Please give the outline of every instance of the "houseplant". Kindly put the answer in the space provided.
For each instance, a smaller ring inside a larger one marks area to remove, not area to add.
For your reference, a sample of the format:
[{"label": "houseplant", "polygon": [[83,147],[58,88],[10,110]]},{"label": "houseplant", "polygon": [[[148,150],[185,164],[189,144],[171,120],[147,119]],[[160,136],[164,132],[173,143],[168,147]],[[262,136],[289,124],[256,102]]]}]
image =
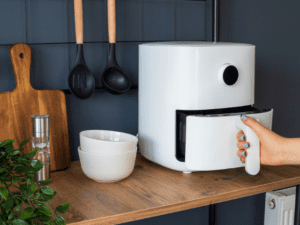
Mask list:
[{"label": "houseplant", "polygon": [[11,224],[15,225],[38,224],[66,224],[64,218],[56,213],[63,213],[67,211],[70,205],[70,203],[63,204],[55,208],[48,202],[56,195],[56,191],[53,191],[50,187],[44,186],[50,183],[51,179],[44,181],[34,182],[34,173],[38,172],[43,166],[41,162],[36,159],[32,159],[36,154],[38,150],[37,148],[27,154],[24,153],[24,149],[23,146],[31,139],[28,139],[22,142],[19,149],[14,150],[13,145],[14,140],[7,140],[3,142],[0,142],[0,225]]}]

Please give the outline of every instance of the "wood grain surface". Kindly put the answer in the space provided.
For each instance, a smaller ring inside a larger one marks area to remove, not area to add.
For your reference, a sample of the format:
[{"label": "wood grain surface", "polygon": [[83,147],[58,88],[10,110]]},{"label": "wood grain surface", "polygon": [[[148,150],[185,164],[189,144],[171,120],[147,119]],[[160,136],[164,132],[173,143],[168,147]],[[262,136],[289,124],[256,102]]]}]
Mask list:
[{"label": "wood grain surface", "polygon": [[71,167],[66,170],[52,173],[52,183],[48,185],[54,190],[58,192],[55,197],[51,202],[55,207],[63,203],[72,202],[68,212],[62,215],[69,224],[87,224],[92,225],[101,224],[118,224],[142,219],[208,205],[257,194],[300,184],[300,167],[294,166],[282,166],[276,167],[266,166],[262,166],[260,173],[255,176],[248,175],[243,168],[204,172],[194,172],[190,174],[186,174],[163,167],[148,160],[138,153],[135,168],[129,177],[116,183],[98,183],[85,176],[80,165],[80,161],[72,162]]},{"label": "wood grain surface", "polygon": [[116,19],[115,4],[115,0],[107,0],[108,14],[108,27],[109,39],[109,43],[116,43]]},{"label": "wood grain surface", "polygon": [[[60,170],[69,167],[71,162],[70,158],[69,139],[67,120],[66,103],[65,96],[62,90],[37,90],[32,87],[30,83],[31,49],[28,45],[20,43],[10,47],[10,53],[13,70],[15,75],[16,85],[13,91],[0,93],[0,122],[1,126],[0,133],[1,142],[8,139],[15,139],[14,147],[15,149],[19,148],[21,142],[32,137],[32,128],[31,115],[38,114],[49,114],[50,138],[50,155],[51,171]],[[30,141],[24,147],[26,153],[32,151],[32,145]]]},{"label": "wood grain surface", "polygon": [[78,44],[83,44],[83,10],[82,0],[74,0],[74,10],[75,24],[76,42]]}]

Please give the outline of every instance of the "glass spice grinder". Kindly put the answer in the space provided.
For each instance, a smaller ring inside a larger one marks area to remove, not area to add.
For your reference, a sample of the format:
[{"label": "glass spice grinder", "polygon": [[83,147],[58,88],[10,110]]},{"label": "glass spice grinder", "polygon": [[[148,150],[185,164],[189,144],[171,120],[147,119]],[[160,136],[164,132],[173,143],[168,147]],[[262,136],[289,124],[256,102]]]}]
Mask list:
[{"label": "glass spice grinder", "polygon": [[38,150],[36,154],[33,159],[38,159],[43,164],[43,168],[36,173],[34,178],[36,182],[44,180],[47,180],[51,178],[50,171],[50,142],[49,137],[50,139],[49,130],[49,115],[37,114],[39,115],[33,115],[31,116],[32,120],[32,128],[33,132],[32,141],[32,147],[33,149],[38,148]]}]

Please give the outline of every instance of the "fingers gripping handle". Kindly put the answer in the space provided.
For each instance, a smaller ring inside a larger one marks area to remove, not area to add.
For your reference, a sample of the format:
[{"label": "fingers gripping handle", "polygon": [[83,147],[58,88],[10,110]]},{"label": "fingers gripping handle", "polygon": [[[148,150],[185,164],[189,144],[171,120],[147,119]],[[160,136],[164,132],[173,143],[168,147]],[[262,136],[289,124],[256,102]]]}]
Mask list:
[{"label": "fingers gripping handle", "polygon": [[[238,129],[243,130],[243,131],[247,138],[247,140],[250,144],[250,146],[247,151],[247,156],[245,160],[245,169],[248,174],[252,175],[256,175],[259,173],[260,169],[260,142],[256,134],[251,128],[247,126],[242,122],[240,117],[236,117],[235,124]],[[259,121],[258,119],[255,120]]]}]

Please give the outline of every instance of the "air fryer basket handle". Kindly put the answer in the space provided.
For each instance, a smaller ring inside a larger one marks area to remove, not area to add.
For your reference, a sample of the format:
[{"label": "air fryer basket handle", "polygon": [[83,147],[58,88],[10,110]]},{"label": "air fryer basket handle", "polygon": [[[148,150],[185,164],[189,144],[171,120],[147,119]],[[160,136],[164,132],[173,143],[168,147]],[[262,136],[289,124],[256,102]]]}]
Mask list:
[{"label": "air fryer basket handle", "polygon": [[[260,142],[256,134],[251,128],[247,126],[242,122],[240,117],[236,117],[235,124],[238,129],[243,130],[244,133],[247,138],[247,142],[249,142],[250,146],[247,151],[247,156],[245,160],[245,169],[248,174],[252,175],[256,175],[259,173],[260,169]],[[258,119],[255,120],[259,121]]]}]

